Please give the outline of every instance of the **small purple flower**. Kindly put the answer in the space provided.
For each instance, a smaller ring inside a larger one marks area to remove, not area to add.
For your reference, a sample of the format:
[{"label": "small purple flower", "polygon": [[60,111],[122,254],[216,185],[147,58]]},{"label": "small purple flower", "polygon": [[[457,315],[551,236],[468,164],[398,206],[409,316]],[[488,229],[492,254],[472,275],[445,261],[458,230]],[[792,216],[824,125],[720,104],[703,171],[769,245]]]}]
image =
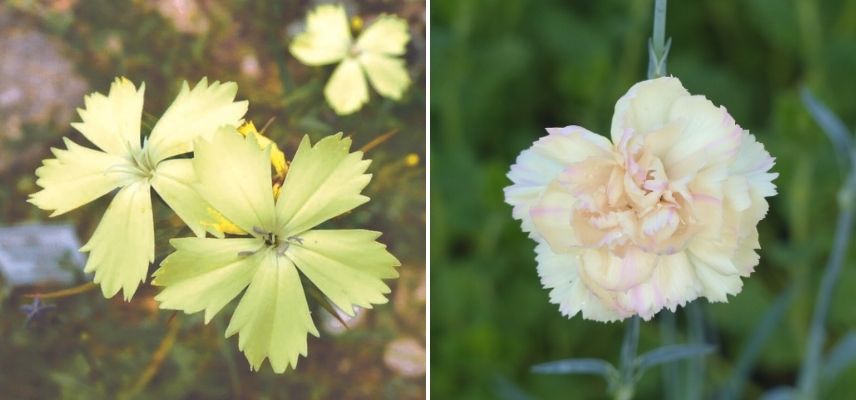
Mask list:
[{"label": "small purple flower", "polygon": [[24,325],[25,329],[32,320],[36,318],[41,312],[51,309],[56,308],[56,306],[51,304],[43,304],[40,298],[36,297],[31,304],[26,304],[21,306],[20,310],[27,315]]}]

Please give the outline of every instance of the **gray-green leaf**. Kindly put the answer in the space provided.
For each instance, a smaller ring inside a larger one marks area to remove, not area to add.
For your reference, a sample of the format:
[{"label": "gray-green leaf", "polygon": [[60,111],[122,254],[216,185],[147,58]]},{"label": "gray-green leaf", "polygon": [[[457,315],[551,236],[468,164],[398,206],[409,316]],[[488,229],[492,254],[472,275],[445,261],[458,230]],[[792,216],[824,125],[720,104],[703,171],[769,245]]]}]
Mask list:
[{"label": "gray-green leaf", "polygon": [[841,373],[851,366],[856,360],[856,331],[853,331],[840,340],[838,344],[829,352],[823,364],[822,373],[825,379],[832,381]]},{"label": "gray-green leaf", "polygon": [[703,356],[715,351],[715,347],[711,345],[666,345],[653,350],[639,356],[636,361],[637,368],[641,371],[657,365],[668,363],[694,357]]},{"label": "gray-green leaf", "polygon": [[532,372],[543,374],[587,374],[600,375],[606,377],[616,373],[616,369],[609,362],[599,359],[577,358],[579,359],[569,359],[539,364],[532,367]]},{"label": "gray-green leaf", "polygon": [[817,99],[808,88],[804,87],[800,90],[802,101],[813,118],[833,144],[840,161],[844,164],[842,168],[846,171],[853,167],[856,162],[853,153],[854,149],[850,132],[838,116]]}]

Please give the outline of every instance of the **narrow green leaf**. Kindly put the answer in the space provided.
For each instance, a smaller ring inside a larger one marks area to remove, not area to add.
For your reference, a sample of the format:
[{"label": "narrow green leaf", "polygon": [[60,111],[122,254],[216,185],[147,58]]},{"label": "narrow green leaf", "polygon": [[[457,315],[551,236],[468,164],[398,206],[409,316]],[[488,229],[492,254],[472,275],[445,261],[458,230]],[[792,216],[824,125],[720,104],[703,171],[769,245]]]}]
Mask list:
[{"label": "narrow green leaf", "polygon": [[844,171],[850,170],[856,162],[851,134],[844,123],[839,119],[837,115],[816,98],[808,88],[804,87],[800,90],[801,97],[805,106],[815,121],[822,129],[832,143],[835,149]]},{"label": "narrow green leaf", "polygon": [[599,359],[577,358],[575,359],[569,359],[539,364],[532,367],[532,372],[542,374],[585,374],[600,375],[607,378],[616,373],[616,369],[609,362]]},{"label": "narrow green leaf", "polygon": [[497,398],[501,400],[531,400],[534,398],[516,384],[505,377],[500,375],[493,378],[494,387],[493,391]]},{"label": "narrow green leaf", "polygon": [[781,386],[772,389],[766,392],[761,396],[761,400],[791,400],[795,398],[796,393],[794,389],[790,387],[786,386]]},{"label": "narrow green leaf", "polygon": [[821,373],[827,381],[834,381],[840,374],[846,370],[856,362],[856,331],[852,331],[837,343],[838,344],[829,352],[824,360]]},{"label": "narrow green leaf", "polygon": [[640,372],[652,367],[659,365],[689,358],[703,356],[713,352],[716,346],[708,345],[666,345],[658,348],[641,355],[636,359],[636,365]]},{"label": "narrow green leaf", "polygon": [[301,281],[310,297],[329,314],[332,316],[347,329],[350,329],[346,322],[341,316],[332,303],[329,298],[324,295],[310,280],[301,275]]}]

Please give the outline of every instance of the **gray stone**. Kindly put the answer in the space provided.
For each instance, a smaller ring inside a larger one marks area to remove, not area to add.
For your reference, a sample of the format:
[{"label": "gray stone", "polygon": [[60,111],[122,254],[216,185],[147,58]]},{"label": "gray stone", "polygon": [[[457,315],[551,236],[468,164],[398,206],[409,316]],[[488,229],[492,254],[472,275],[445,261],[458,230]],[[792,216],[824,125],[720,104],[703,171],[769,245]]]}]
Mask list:
[{"label": "gray stone", "polygon": [[23,225],[21,226],[0,228],[0,274],[7,285],[13,287],[52,283],[63,284],[69,284],[74,283],[74,269],[82,269],[86,258],[77,250],[81,247],[78,238],[72,225]]}]

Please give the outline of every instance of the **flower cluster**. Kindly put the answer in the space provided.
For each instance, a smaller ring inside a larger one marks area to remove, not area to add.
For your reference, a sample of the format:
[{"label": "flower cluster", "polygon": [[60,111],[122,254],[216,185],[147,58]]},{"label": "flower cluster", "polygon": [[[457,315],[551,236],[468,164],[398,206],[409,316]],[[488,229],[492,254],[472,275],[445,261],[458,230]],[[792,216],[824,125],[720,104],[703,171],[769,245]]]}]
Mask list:
[{"label": "flower cluster", "polygon": [[584,318],[601,321],[617,321],[636,314],[647,320],[664,307],[670,310],[702,296],[711,301],[723,301],[742,290],[742,278],[752,273],[759,260],[757,224],[769,210],[765,197],[776,195],[775,173],[769,172],[775,161],[750,133],[739,126],[724,107],[717,107],[703,96],[690,95],[677,78],[667,77],[637,83],[617,102],[610,132],[612,141],[578,126],[547,129],[548,134],[521,153],[508,175],[513,183],[505,189],[505,196],[521,226],[535,240],[539,275],[563,314],[569,317],[581,312]]},{"label": "flower cluster", "polygon": [[390,289],[382,280],[397,277],[398,260],[377,240],[379,232],[348,229],[317,229],[321,224],[370,200],[361,193],[371,179],[361,152],[350,152],[351,140],[339,134],[326,137],[313,144],[304,136],[290,165],[275,144],[242,119],[248,108],[247,101],[235,101],[237,84],[201,81],[191,89],[187,83],[145,139],[141,133],[144,85],[138,88],[124,77],[114,80],[107,95],[95,93],[86,98],[85,108],[78,111],[82,121],[73,125],[96,149],[65,140],[66,149],[53,149],[55,158],[46,160],[36,172],[41,190],[31,196],[30,202],[57,215],[70,211],[118,189],[90,241],[80,250],[90,252],[84,271],[91,272],[107,298],[123,290],[125,300],[131,299],[155,258],[155,238],[151,189],[187,224],[196,237],[171,239],[175,251],[162,261],[152,283],[164,289],[155,297],[161,308],[195,313],[205,311],[205,323],[243,292],[226,331],[227,337],[239,332],[239,348],[244,351],[253,369],[258,369],[267,358],[277,373],[297,364],[298,356],[307,354],[307,334],[318,335],[305,297],[301,275],[305,276],[331,303],[352,315],[356,306],[366,308],[385,302]]}]

